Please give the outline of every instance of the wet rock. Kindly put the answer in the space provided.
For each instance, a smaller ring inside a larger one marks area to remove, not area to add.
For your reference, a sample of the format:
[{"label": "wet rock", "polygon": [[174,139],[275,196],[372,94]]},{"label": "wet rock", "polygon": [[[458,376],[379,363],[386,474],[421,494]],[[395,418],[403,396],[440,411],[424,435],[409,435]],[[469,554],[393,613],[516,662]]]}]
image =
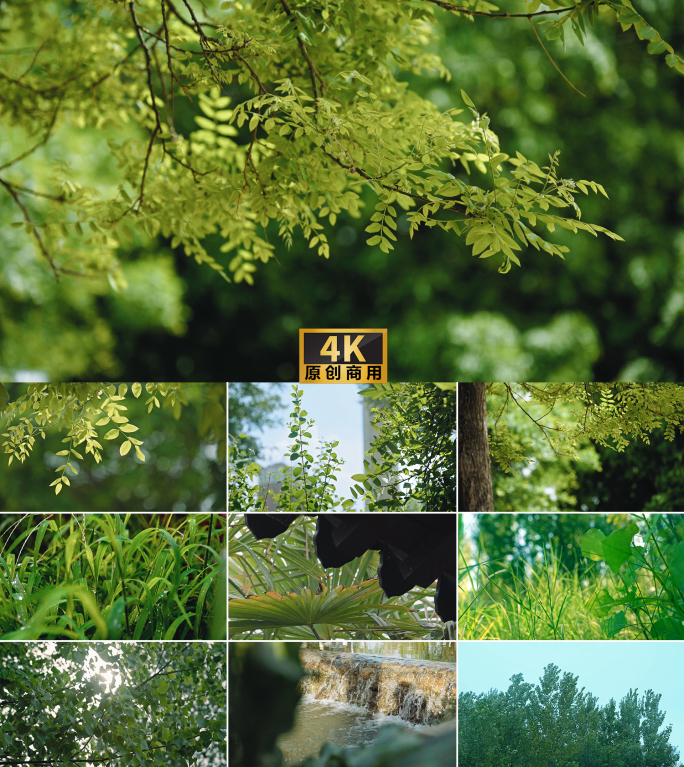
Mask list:
[{"label": "wet rock", "polygon": [[456,669],[454,664],[347,653],[328,652],[303,648],[300,654],[303,666],[311,674],[303,682],[303,690],[319,699],[325,699],[354,704],[382,713],[397,715],[409,721],[427,724],[437,721],[452,697],[456,697]]}]

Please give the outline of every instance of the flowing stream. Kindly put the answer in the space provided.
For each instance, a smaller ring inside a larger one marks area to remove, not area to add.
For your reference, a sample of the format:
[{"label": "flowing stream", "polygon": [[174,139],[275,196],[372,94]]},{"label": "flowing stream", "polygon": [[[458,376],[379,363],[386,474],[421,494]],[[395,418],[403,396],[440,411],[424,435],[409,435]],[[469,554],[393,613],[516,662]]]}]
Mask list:
[{"label": "flowing stream", "polygon": [[[377,655],[309,649],[313,643],[301,650],[302,665],[308,673],[302,684],[303,697],[298,707],[294,729],[278,740],[285,759],[285,765],[295,764],[308,756],[317,754],[323,744],[327,742],[342,746],[360,746],[370,744],[383,724],[389,723],[424,729],[439,721],[445,709],[456,696],[456,663],[422,659],[409,659],[398,656],[399,648],[394,648],[393,655]],[[370,645],[401,645],[410,643],[364,643]],[[420,652],[417,648],[405,652]]]}]

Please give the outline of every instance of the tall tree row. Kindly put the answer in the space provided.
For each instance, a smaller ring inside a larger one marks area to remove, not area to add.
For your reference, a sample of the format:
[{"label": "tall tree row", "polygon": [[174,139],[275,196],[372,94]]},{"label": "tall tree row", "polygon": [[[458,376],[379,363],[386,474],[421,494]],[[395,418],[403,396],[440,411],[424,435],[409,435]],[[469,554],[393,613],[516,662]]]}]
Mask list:
[{"label": "tall tree row", "polygon": [[618,703],[612,699],[604,707],[598,706],[598,699],[578,687],[578,678],[550,663],[536,686],[525,682],[522,674],[514,675],[506,693],[495,690],[477,696],[473,691],[459,694],[459,767],[678,767],[680,762],[678,750],[669,743],[672,727],[664,725],[666,713],[660,710],[660,696],[649,689],[640,698],[637,690],[632,690]]}]

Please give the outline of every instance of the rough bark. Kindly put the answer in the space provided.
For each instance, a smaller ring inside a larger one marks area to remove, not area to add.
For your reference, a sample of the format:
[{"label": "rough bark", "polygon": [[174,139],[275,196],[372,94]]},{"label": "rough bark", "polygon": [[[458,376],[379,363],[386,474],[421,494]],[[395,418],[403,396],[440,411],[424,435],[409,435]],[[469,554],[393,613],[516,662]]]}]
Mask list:
[{"label": "rough bark", "polygon": [[460,511],[494,511],[491,462],[488,443],[485,383],[458,383],[458,446],[459,462],[458,507]]}]

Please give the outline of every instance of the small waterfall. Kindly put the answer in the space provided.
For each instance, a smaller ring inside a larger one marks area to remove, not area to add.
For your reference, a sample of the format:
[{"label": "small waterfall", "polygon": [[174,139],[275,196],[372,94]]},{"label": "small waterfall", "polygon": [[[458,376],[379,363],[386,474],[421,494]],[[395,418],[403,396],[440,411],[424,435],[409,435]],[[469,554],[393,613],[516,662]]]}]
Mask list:
[{"label": "small waterfall", "polygon": [[454,664],[430,661],[410,660],[358,654],[302,649],[300,654],[303,666],[309,675],[302,682],[302,690],[318,699],[350,703],[378,713],[396,715],[407,721],[424,724],[431,724],[439,719],[450,699],[456,697],[456,668]]}]

